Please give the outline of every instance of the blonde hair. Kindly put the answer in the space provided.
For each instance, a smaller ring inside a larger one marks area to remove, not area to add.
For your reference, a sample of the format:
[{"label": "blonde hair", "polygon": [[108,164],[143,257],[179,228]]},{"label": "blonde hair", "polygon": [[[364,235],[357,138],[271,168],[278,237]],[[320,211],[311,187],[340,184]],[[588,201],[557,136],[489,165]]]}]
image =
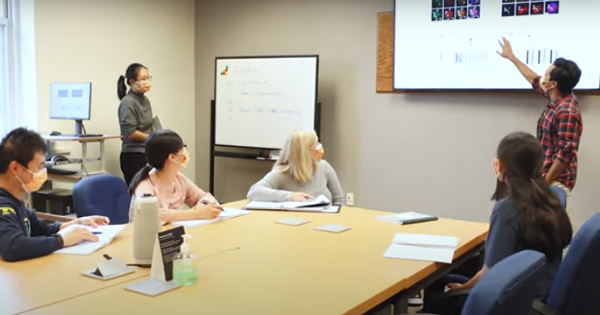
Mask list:
[{"label": "blonde hair", "polygon": [[301,183],[305,183],[309,181],[315,173],[317,164],[311,153],[312,148],[318,143],[318,138],[316,132],[312,130],[294,130],[288,137],[281,152],[280,156],[275,165],[274,168],[279,170],[282,173],[290,174],[296,180]]}]

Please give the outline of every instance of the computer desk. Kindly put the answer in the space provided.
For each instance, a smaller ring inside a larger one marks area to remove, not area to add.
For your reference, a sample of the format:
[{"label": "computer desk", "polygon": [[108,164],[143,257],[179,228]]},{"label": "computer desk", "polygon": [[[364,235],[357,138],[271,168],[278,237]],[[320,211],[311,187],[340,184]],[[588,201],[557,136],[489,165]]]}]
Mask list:
[{"label": "computer desk", "polygon": [[[340,214],[257,211],[251,214],[186,231],[194,236],[191,242],[192,252],[199,256],[196,261],[200,278],[196,285],[178,289],[153,298],[125,291],[123,287],[147,278],[147,274],[117,280],[94,291],[71,289],[71,298],[63,298],[32,310],[26,314],[62,315],[66,313],[89,314],[167,314],[174,311],[180,314],[361,314],[375,310],[386,309],[390,303],[396,304],[396,312],[401,311],[410,295],[482,249],[488,228],[488,224],[443,219],[433,222],[403,226],[377,220],[377,216],[389,213],[356,208],[344,207]],[[460,244],[455,256],[456,264],[448,265],[417,261],[386,259],[383,254],[396,232],[421,233],[458,236]],[[330,223],[349,225],[352,230],[337,234],[314,231],[312,227]],[[297,227],[274,224],[279,217],[307,217],[313,222]],[[43,283],[36,280],[35,290],[29,289],[30,300],[41,299]],[[75,261],[68,272],[63,269],[65,281],[76,277]],[[105,252],[114,256],[116,243],[95,254],[97,259]],[[91,282],[100,287],[99,281],[81,277],[76,282]],[[242,207],[242,201],[230,206]],[[71,257],[74,261],[81,258]]]}]

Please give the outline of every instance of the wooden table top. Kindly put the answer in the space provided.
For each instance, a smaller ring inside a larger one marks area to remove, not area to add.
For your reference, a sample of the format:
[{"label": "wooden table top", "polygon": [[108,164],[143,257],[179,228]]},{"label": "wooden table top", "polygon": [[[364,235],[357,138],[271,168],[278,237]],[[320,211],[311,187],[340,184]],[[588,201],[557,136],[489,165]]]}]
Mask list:
[{"label": "wooden table top", "polygon": [[[258,211],[248,215],[186,231],[194,237],[190,242],[192,252],[197,255],[199,278],[197,285],[182,288],[153,298],[125,291],[126,285],[147,279],[147,272],[117,279],[105,286],[101,281],[78,276],[76,271],[83,268],[79,257],[61,257],[60,262],[55,262],[56,255],[49,256],[46,264],[38,272],[41,278],[19,283],[23,289],[6,292],[0,300],[19,300],[20,310],[52,303],[56,303],[31,311],[26,314],[63,315],[67,313],[108,314],[161,314],[177,310],[177,314],[362,314],[437,270],[439,264],[417,261],[386,259],[383,254],[397,232],[456,236],[461,240],[456,255],[461,255],[484,241],[489,224],[441,219],[434,222],[403,226],[377,220],[376,216],[389,213],[348,207],[344,207],[340,214]],[[339,234],[326,233],[313,230],[316,226],[329,223],[347,225],[353,229]],[[105,252],[115,257],[115,253],[121,252],[119,242],[131,244],[130,238],[122,237],[103,251],[99,251],[89,262],[93,263]],[[284,217],[310,218],[311,223],[296,227],[275,224],[276,220]],[[65,285],[60,296],[57,291],[50,297],[43,296],[48,289],[45,283],[58,283],[61,278],[65,284],[72,280],[74,285]],[[68,258],[73,260],[57,270],[46,265],[58,265]],[[55,276],[44,275],[50,270],[54,270]],[[230,206],[241,207],[244,203],[238,202]],[[31,282],[41,284],[32,288]],[[89,307],[102,304],[101,308]]]}]

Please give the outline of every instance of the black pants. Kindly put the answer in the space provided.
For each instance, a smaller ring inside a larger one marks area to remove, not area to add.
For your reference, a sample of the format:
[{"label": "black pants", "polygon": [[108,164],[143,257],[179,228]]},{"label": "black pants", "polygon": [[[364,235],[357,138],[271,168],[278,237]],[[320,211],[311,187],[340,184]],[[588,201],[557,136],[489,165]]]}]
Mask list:
[{"label": "black pants", "polygon": [[448,295],[444,294],[444,290],[447,284],[452,283],[465,283],[471,278],[455,274],[448,274],[425,289],[423,312],[427,313],[445,315],[459,315],[462,313],[462,309],[466,301],[467,295]]},{"label": "black pants", "polygon": [[142,169],[147,163],[144,153],[133,153],[121,152],[120,157],[120,164],[121,170],[124,176],[125,181],[128,187],[136,173]]},{"label": "black pants", "polygon": [[454,272],[443,277],[425,289],[423,312],[426,313],[446,315],[461,315],[463,307],[468,295],[444,295],[444,290],[447,284],[452,283],[464,283],[471,279],[482,267],[484,253],[483,253],[468,260],[462,265],[457,268]]}]

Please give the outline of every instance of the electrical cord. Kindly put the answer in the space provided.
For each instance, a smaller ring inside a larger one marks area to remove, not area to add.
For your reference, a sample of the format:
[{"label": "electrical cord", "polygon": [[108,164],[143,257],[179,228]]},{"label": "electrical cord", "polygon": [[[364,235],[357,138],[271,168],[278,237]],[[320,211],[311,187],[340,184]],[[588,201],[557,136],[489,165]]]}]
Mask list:
[{"label": "electrical cord", "polygon": [[[126,266],[138,267],[143,268],[151,268],[151,264],[140,264],[132,263],[130,264],[126,264]],[[111,256],[107,254],[103,254],[103,257],[107,260],[111,260],[112,258]]]},{"label": "electrical cord", "polygon": [[84,171],[86,176],[89,176],[89,174],[85,166],[85,163],[83,162],[86,162],[82,160],[81,166],[83,170]]}]

